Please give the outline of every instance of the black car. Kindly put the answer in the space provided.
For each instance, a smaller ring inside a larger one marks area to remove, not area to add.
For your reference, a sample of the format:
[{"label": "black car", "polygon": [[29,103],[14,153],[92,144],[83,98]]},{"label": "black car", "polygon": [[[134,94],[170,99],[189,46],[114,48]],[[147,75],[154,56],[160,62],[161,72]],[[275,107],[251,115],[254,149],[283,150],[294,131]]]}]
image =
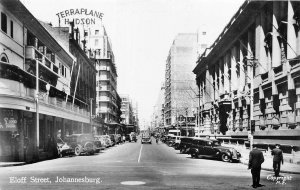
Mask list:
[{"label": "black car", "polygon": [[196,158],[199,157],[207,157],[216,158],[221,160],[225,162],[234,161],[239,161],[241,155],[236,149],[228,147],[221,146],[219,142],[217,140],[211,139],[197,138],[192,139],[192,143],[190,151],[191,156]]},{"label": "black car", "polygon": [[181,154],[186,154],[190,153],[190,148],[191,148],[194,137],[182,137],[180,141],[180,143],[178,147],[178,150],[179,148]]},{"label": "black car", "polygon": [[89,134],[71,134],[73,135],[66,136],[65,139],[68,144],[72,147],[74,151],[76,156],[83,154],[94,154],[97,150],[97,148],[94,143],[94,139],[93,135]]}]

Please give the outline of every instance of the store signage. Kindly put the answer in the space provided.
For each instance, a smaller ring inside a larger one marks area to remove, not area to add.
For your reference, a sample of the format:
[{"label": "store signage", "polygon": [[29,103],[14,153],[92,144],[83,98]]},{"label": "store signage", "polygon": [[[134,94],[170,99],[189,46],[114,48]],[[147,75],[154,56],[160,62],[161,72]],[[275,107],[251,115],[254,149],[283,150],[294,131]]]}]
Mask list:
[{"label": "store signage", "polygon": [[70,22],[74,21],[74,24],[79,25],[94,25],[96,24],[96,20],[98,19],[102,20],[104,14],[98,11],[86,9],[87,8],[78,8],[74,9],[70,9],[62,11],[56,14],[58,17],[59,21],[59,25],[69,25],[70,23]]},{"label": "store signage", "polygon": [[17,130],[17,118],[16,114],[14,110],[4,109],[0,111],[1,115],[0,116],[0,131],[13,131]]}]

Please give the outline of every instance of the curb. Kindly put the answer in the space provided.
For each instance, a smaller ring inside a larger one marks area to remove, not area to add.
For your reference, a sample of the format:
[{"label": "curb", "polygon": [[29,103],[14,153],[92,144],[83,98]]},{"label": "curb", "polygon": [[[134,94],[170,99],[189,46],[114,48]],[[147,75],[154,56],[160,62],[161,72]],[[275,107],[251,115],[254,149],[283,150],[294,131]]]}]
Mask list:
[{"label": "curb", "polygon": [[[280,173],[297,174],[300,174],[300,172],[294,171],[292,171],[280,170]],[[269,168],[263,168],[263,167],[260,169],[268,171],[273,171],[273,169]],[[240,161],[242,162],[239,163],[246,165],[248,165],[248,163]]]},{"label": "curb", "polygon": [[20,162],[22,163],[13,163],[1,164],[0,162],[0,167],[5,167],[18,166],[19,166],[27,164],[24,162]]}]

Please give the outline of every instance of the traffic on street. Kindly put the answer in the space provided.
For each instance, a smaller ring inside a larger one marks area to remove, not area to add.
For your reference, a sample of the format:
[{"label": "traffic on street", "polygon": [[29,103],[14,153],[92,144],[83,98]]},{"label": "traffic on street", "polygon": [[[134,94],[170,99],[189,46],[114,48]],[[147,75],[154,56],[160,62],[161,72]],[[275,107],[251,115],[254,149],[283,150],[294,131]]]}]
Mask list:
[{"label": "traffic on street", "polygon": [[[213,158],[194,158],[187,154],[183,154],[159,140],[157,144],[154,137],[151,137],[151,144],[142,144],[140,136],[137,142],[125,142],[103,150],[93,155],[70,156],[21,166],[7,167],[0,168],[0,189],[26,189],[30,190],[37,189],[138,189],[251,189],[251,175],[246,166],[240,163],[223,162]],[[261,184],[265,185],[260,189],[297,189],[296,187],[300,185],[300,176],[292,174],[282,174],[286,179],[284,184],[278,184],[270,179],[274,172],[268,171],[261,171]]]}]

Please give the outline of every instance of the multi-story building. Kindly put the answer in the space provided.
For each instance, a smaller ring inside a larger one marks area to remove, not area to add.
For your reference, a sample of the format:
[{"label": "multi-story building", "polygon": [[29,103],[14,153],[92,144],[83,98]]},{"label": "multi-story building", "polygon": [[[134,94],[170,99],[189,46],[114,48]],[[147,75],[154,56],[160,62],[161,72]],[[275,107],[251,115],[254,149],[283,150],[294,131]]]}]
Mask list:
[{"label": "multi-story building", "polygon": [[138,107],[138,103],[136,102],[133,106],[133,126],[135,127],[134,131],[138,133],[139,133],[140,130],[139,125],[139,116]]},{"label": "multi-story building", "polygon": [[[62,46],[24,6],[20,1],[14,0],[0,0],[0,7],[1,17],[0,44],[1,48],[0,53],[1,58],[0,91],[0,160],[11,161],[24,161],[28,162],[40,160],[55,156],[57,152],[56,138],[59,136],[64,137],[66,134],[74,132],[91,132],[89,106],[89,101],[73,93],[75,89],[72,85],[73,81],[72,76],[74,73],[72,68],[84,63]],[[92,76],[95,75],[95,71],[91,69],[88,84],[93,82]],[[83,71],[85,76],[87,71]]]},{"label": "multi-story building", "polygon": [[210,48],[198,59],[197,64],[193,72],[197,75],[196,80],[200,90],[201,132],[205,135],[213,135],[220,133],[231,139],[233,143],[244,143],[243,139],[247,140],[247,135],[251,127],[254,131],[254,144],[259,144],[264,148],[272,147],[276,142],[284,145],[285,153],[299,150],[299,144],[300,132],[299,128],[300,92],[300,82],[299,78],[300,68],[300,61],[299,57],[300,51],[300,1],[251,1],[247,0],[239,9]]},{"label": "multi-story building", "polygon": [[155,104],[153,113],[152,122],[154,125],[154,129],[155,127],[156,131],[160,131],[160,129],[163,129],[164,125],[164,110],[165,94],[165,90],[164,83],[163,83],[159,92],[159,94],[157,100]]},{"label": "multi-story building", "polygon": [[197,106],[196,91],[197,88],[194,82],[194,76],[192,72],[191,72],[195,66],[195,62],[197,57],[197,34],[189,33],[185,33],[181,34],[178,34],[173,42],[168,55],[166,63],[165,76],[165,97],[164,110],[165,128],[171,128],[177,126],[179,121],[183,128],[194,126],[194,118],[193,111]]},{"label": "multi-story building", "polygon": [[[135,110],[132,104],[132,100],[130,99],[129,95],[120,95],[122,101],[121,106],[121,113],[122,111],[121,119],[121,123],[125,125],[127,133],[134,132],[138,131],[137,130],[137,125],[138,123],[136,119],[138,118],[137,111],[137,107]],[[137,112],[134,112],[135,111]]]},{"label": "multi-story building", "polygon": [[107,34],[104,26],[102,24],[92,27],[85,31],[84,39],[86,42],[86,50],[89,57],[95,61],[96,68],[97,72],[96,81],[96,114],[101,116],[105,123],[107,127],[111,128],[120,127],[120,117],[121,113],[120,111],[121,99],[117,92],[117,69],[115,64],[115,60],[110,39]]}]

